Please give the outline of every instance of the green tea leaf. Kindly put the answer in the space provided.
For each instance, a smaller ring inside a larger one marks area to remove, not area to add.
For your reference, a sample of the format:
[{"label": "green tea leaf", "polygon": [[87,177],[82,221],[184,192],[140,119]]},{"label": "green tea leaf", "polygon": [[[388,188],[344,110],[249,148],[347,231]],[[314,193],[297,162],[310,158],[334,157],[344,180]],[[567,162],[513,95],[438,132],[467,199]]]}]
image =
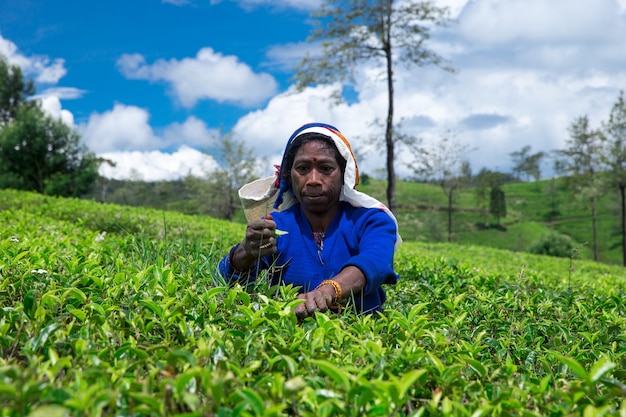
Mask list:
[{"label": "green tea leaf", "polygon": [[400,381],[400,397],[404,397],[412,385],[416,383],[420,378],[426,374],[426,370],[422,369],[417,369],[409,372],[403,375]]},{"label": "green tea leaf", "polygon": [[277,229],[275,229],[275,237],[278,237],[284,235],[289,233],[286,231],[281,230]]},{"label": "green tea leaf", "polygon": [[350,381],[347,374],[335,365],[329,362],[324,360],[319,360],[311,359],[308,361],[320,368],[321,371],[323,372],[337,383],[342,386],[349,392],[350,386]]},{"label": "green tea leaf", "polygon": [[550,351],[551,356],[552,355],[565,365],[581,378],[587,381],[588,375],[584,368],[576,359],[566,356],[554,351]]},{"label": "green tea leaf", "polygon": [[248,388],[242,388],[238,390],[239,396],[248,404],[250,405],[256,415],[263,415],[264,407],[262,398],[254,391]]},{"label": "green tea leaf", "polygon": [[69,308],[68,306],[68,311],[82,322],[84,322],[86,318],[86,313],[83,311],[70,306]]},{"label": "green tea leaf", "polygon": [[44,405],[36,409],[29,413],[27,417],[64,417],[70,414],[70,410],[64,407],[57,405]]},{"label": "green tea leaf", "polygon": [[626,384],[614,378],[608,378],[604,377],[599,380],[606,386],[614,389],[619,393],[617,394],[626,397]]},{"label": "green tea leaf", "polygon": [[441,374],[445,369],[445,367],[438,357],[433,354],[430,352],[427,353],[431,361],[435,366],[439,372]]},{"label": "green tea leaf", "polygon": [[27,343],[27,348],[32,352],[36,352],[41,347],[45,344],[49,336],[53,334],[55,331],[61,327],[59,323],[52,323],[41,330],[39,334],[31,339]]},{"label": "green tea leaf", "polygon": [[33,289],[33,290],[28,291],[26,295],[24,297],[23,302],[24,310],[28,316],[28,317],[32,319],[37,305],[36,301],[37,299],[37,291]]},{"label": "green tea leaf", "polygon": [[156,411],[160,410],[161,406],[160,402],[156,399],[152,396],[154,395],[137,392],[128,392],[128,396],[139,402],[148,406],[152,411]]},{"label": "green tea leaf", "polygon": [[486,378],[487,374],[486,370],[483,364],[479,361],[475,359],[468,357],[464,357],[463,360],[477,373],[478,373],[481,378]]},{"label": "green tea leaf", "polygon": [[594,383],[599,381],[605,374],[609,372],[616,367],[616,364],[610,361],[605,357],[603,357],[594,364],[591,369],[589,373],[589,377],[590,381]]}]

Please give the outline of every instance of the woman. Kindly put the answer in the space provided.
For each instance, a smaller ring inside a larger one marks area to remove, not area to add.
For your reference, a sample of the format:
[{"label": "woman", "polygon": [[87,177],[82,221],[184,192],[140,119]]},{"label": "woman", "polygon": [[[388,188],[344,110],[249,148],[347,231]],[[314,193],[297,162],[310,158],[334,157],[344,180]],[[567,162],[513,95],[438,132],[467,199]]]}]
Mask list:
[{"label": "woman", "polygon": [[234,247],[219,265],[221,274],[231,280],[240,279],[254,280],[261,270],[268,269],[274,283],[292,284],[300,289],[299,298],[306,300],[295,308],[295,314],[301,319],[346,302],[352,302],[358,313],[381,311],[386,297],[381,284],[395,284],[398,277],[393,268],[393,259],[396,247],[401,242],[395,217],[382,203],[356,190],[358,182],[358,168],[348,142],[336,128],[326,124],[312,123],[303,126],[294,132],[286,146],[277,181],[278,190],[272,213],[264,217],[250,218],[243,241]]}]

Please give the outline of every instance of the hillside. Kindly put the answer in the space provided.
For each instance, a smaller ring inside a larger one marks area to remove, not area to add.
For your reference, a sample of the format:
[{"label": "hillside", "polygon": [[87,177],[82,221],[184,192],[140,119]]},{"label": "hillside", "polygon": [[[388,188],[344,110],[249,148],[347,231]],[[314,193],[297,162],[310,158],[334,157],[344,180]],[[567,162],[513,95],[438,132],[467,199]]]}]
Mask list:
[{"label": "hillside", "polygon": [[[479,210],[474,188],[462,189],[454,205],[453,228],[453,242],[465,245],[477,245],[517,251],[524,251],[544,234],[556,232],[569,236],[576,242],[577,256],[582,259],[592,259],[591,243],[592,239],[591,212],[584,201],[577,200],[560,179],[526,183],[505,184],[504,189],[507,205],[507,216],[500,221],[504,229],[482,228],[476,225],[493,223],[494,219]],[[402,236],[406,241],[435,242],[447,241],[447,204],[446,197],[439,187],[429,184],[399,181],[397,185],[398,219]],[[619,219],[616,200],[610,195],[605,195],[599,200],[597,210],[600,263],[622,265],[622,255],[619,234]],[[374,196],[382,201],[386,201],[385,192],[386,182],[371,180],[366,184],[359,185],[359,189]],[[550,215],[554,208],[558,211],[558,215]]]}]

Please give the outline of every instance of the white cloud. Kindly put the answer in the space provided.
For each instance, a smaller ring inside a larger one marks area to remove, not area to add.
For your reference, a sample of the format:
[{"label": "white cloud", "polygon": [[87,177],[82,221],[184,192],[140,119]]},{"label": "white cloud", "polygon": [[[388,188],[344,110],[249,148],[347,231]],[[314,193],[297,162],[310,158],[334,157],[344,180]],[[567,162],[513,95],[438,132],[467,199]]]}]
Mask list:
[{"label": "white cloud", "polygon": [[107,164],[102,164],[100,168],[100,175],[109,178],[121,180],[128,179],[134,179],[148,181],[177,180],[188,175],[199,177],[205,176],[207,172],[213,171],[217,166],[214,160],[208,155],[188,146],[183,145],[176,152],[168,153],[158,151],[142,152],[138,151],[128,152],[102,152],[98,156],[112,161],[116,164],[115,168]]},{"label": "white cloud", "polygon": [[167,143],[171,145],[185,144],[193,146],[208,147],[214,137],[219,134],[219,129],[208,129],[205,123],[201,120],[193,116],[191,116],[182,123],[174,123],[166,127],[163,132],[163,140]]},{"label": "white cloud", "polygon": [[[20,67],[26,79],[34,77],[35,81],[44,84],[56,84],[67,72],[64,67],[64,59],[55,59],[52,63],[47,56],[26,56],[19,52],[17,46],[12,42],[4,38],[0,34],[0,57],[5,58],[10,65],[15,65]],[[72,113],[66,109],[62,109],[61,99],[70,99],[77,98],[83,95],[85,91],[74,88],[62,87],[51,87],[32,97],[32,99],[40,100],[41,106],[45,113],[55,118],[59,118],[70,126],[74,126],[74,117]]]},{"label": "white cloud", "polygon": [[69,110],[63,109],[60,101],[58,97],[54,95],[48,95],[38,98],[40,99],[41,107],[45,113],[54,118],[60,119],[66,124],[71,127],[75,126],[74,125],[74,116]]},{"label": "white cloud", "polygon": [[455,19],[457,18],[470,0],[438,0],[437,6],[444,7],[448,7],[450,14],[450,18]]},{"label": "white cloud", "polygon": [[80,125],[79,129],[87,146],[96,153],[119,151],[152,151],[178,147],[182,145],[207,147],[218,132],[218,129],[209,129],[203,121],[194,116],[190,116],[182,123],[173,123],[163,128],[161,132],[156,132],[150,124],[150,114],[146,109],[117,103],[111,110],[101,113],[93,113],[87,122]]},{"label": "white cloud", "polygon": [[[229,0],[239,4],[240,7],[247,10],[262,6],[270,6],[279,9],[288,9],[311,10],[318,7],[322,4],[322,0]],[[223,2],[225,0],[210,0],[210,4],[215,5]]]},{"label": "white cloud", "polygon": [[460,27],[465,38],[470,42],[477,42],[484,45],[502,45],[520,42],[543,43],[559,43],[601,41],[614,38],[616,31],[623,30],[623,19],[619,19],[619,4],[614,0],[552,0],[548,1],[540,0],[482,0],[469,2],[461,14]]},{"label": "white cloud", "polygon": [[332,108],[327,99],[332,87],[318,87],[316,88],[309,88],[299,94],[292,91],[274,97],[265,108],[250,113],[240,119],[233,129],[237,136],[243,138],[258,155],[264,157],[271,156],[282,153],[285,145],[292,132],[302,125],[309,122],[323,122],[332,124],[335,118],[333,114],[338,110]]},{"label": "white cloud", "polygon": [[76,88],[70,87],[52,87],[44,90],[35,97],[48,96],[54,96],[60,99],[77,99],[82,97],[87,91]]},{"label": "white cloud", "polygon": [[161,58],[151,65],[147,64],[144,57],[138,54],[128,54],[121,56],[117,63],[120,72],[129,79],[143,79],[156,82],[163,81],[169,83],[173,94],[185,107],[192,107],[200,100],[214,100],[221,103],[231,103],[244,106],[258,105],[276,93],[278,86],[276,80],[268,73],[255,73],[247,64],[240,62],[236,56],[226,56],[215,52],[210,48],[202,48],[194,58],[185,58],[181,60],[171,59],[167,61]]},{"label": "white cloud", "polygon": [[274,97],[264,109],[252,112],[240,119],[233,130],[259,157],[268,158],[269,163],[263,175],[273,173],[271,165],[280,163],[284,148],[291,134],[302,125],[311,122],[320,122],[333,125],[341,131],[358,154],[365,157],[358,160],[361,171],[371,173],[375,170],[384,166],[385,156],[381,150],[381,142],[374,144],[369,143],[370,136],[374,135],[382,139],[382,133],[370,125],[377,118],[384,117],[384,111],[380,108],[378,99],[370,101],[361,101],[351,105],[344,104],[334,105],[327,99],[335,86],[321,86],[305,89],[301,94],[291,91]]},{"label": "white cloud", "polygon": [[3,38],[0,34],[0,56],[4,56],[7,60],[9,64],[19,66],[27,77],[34,77],[35,81],[42,83],[53,84],[57,83],[67,72],[65,68],[63,59],[56,59],[51,61],[49,57],[40,55],[28,57],[20,53],[16,45],[12,42]]},{"label": "white cloud", "polygon": [[86,124],[82,124],[80,128],[84,141],[89,149],[97,153],[128,150],[151,150],[160,149],[165,143],[155,135],[149,123],[149,114],[147,110],[134,106],[129,106],[116,103],[113,109],[101,114],[93,113]]},{"label": "white cloud", "polygon": [[176,6],[182,6],[186,5],[191,4],[191,1],[189,0],[162,0],[162,3],[175,5]]},{"label": "white cloud", "polygon": [[[89,149],[101,157],[116,162],[115,168],[103,163],[99,173],[107,178],[122,179],[141,179],[146,181],[177,180],[187,175],[202,176],[216,167],[215,161],[209,156],[194,148],[192,146],[208,147],[218,130],[208,128],[204,122],[192,115],[182,123],[173,123],[162,129],[160,133],[155,131],[149,124],[150,115],[146,109],[117,103],[112,109],[101,114],[97,113],[92,114],[87,122],[79,126],[84,142]],[[178,150],[174,152],[165,152],[168,148]]]},{"label": "white cloud", "polygon": [[270,68],[276,68],[280,70],[291,71],[296,67],[307,54],[315,54],[319,49],[318,44],[307,42],[299,42],[297,43],[289,43],[271,46],[266,53],[267,58],[272,62],[268,64]]}]

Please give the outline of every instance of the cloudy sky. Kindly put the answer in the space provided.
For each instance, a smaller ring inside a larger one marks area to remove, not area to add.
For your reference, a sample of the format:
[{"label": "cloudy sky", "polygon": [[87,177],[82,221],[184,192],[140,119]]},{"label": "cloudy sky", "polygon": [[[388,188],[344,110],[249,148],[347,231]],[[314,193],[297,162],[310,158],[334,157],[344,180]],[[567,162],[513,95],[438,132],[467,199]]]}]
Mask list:
[{"label": "cloudy sky", "polygon": [[[220,129],[233,132],[269,166],[264,175],[271,174],[269,164],[278,162],[288,136],[304,122],[319,121],[336,125],[363,157],[359,162],[361,170],[372,175],[384,167],[384,154],[365,143],[364,138],[383,134],[370,124],[378,118],[384,119],[387,107],[385,84],[364,67],[354,88],[356,93],[347,104],[335,106],[328,101],[330,88],[324,85],[295,94],[290,83],[293,67],[311,46],[305,41],[310,29],[308,15],[322,0],[112,0],[95,2],[80,0],[1,0],[0,5],[0,53],[34,79],[45,110],[77,128],[89,150],[117,162],[117,168],[103,167],[101,174],[113,178],[176,179],[189,174],[201,175],[215,165],[203,152]],[[448,6],[456,24],[435,31],[429,47],[445,57],[457,71],[453,74],[434,67],[396,68],[396,114],[407,132],[431,144],[447,132],[474,150],[467,154],[474,172],[484,168],[510,171],[512,153],[529,144],[533,152],[561,149],[568,137],[567,128],[575,118],[587,114],[595,127],[605,120],[620,91],[626,88],[626,0],[438,0],[437,5]],[[400,156],[398,173],[408,173]]]}]

